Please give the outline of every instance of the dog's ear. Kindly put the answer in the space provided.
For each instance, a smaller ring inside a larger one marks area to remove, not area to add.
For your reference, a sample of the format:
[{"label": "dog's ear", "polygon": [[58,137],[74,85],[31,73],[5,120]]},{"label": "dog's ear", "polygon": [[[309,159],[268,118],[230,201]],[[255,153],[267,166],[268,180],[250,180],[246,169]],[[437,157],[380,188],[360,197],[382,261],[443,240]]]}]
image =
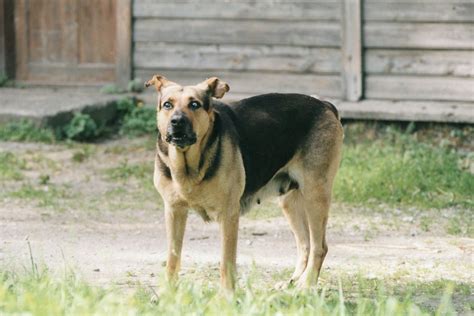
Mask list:
[{"label": "dog's ear", "polygon": [[230,88],[228,84],[220,80],[219,78],[215,77],[211,77],[200,84],[203,88],[207,89],[211,96],[217,98],[222,98],[226,92],[228,92]]},{"label": "dog's ear", "polygon": [[149,81],[145,82],[145,87],[148,87],[154,85],[157,91],[160,92],[163,87],[166,87],[170,85],[175,85],[177,84],[173,82],[168,80],[166,77],[159,75],[154,75]]}]

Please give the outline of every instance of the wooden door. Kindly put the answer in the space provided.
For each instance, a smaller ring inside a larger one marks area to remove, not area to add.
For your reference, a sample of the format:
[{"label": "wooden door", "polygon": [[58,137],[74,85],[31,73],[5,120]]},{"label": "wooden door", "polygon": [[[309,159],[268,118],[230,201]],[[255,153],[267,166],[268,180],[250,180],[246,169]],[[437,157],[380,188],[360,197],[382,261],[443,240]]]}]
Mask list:
[{"label": "wooden door", "polygon": [[122,61],[119,57],[124,55],[116,53],[121,40],[118,36],[118,27],[121,23],[130,26],[129,21],[117,21],[118,17],[122,17],[123,0],[16,0],[15,6],[16,76],[16,80],[28,83],[41,84],[79,85],[84,84],[102,84],[106,82],[119,82],[118,66]]}]

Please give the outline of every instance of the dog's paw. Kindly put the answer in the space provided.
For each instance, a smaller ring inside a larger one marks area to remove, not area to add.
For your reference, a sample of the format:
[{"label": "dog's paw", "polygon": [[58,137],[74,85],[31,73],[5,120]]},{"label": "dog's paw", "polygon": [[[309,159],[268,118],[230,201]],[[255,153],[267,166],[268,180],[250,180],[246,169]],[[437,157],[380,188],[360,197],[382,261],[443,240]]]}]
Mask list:
[{"label": "dog's paw", "polygon": [[288,289],[294,287],[295,281],[292,279],[288,280],[290,281],[281,281],[276,283],[274,287],[275,290],[283,290]]}]

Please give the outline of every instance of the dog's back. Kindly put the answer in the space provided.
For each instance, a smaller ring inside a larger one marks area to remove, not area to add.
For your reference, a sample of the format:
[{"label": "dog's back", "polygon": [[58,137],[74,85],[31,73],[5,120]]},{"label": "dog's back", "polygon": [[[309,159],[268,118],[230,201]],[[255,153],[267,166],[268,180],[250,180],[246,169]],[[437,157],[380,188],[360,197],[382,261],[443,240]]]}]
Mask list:
[{"label": "dog's back", "polygon": [[240,142],[239,143],[244,162],[246,177],[245,195],[253,194],[263,186],[291,159],[307,138],[310,131],[319,121],[323,120],[327,111],[333,112],[335,118],[338,118],[337,111],[333,105],[326,101],[322,101],[306,95],[296,94],[285,94],[273,93],[247,98],[228,106],[222,103],[216,104],[216,110],[224,115],[230,115],[236,128]]}]

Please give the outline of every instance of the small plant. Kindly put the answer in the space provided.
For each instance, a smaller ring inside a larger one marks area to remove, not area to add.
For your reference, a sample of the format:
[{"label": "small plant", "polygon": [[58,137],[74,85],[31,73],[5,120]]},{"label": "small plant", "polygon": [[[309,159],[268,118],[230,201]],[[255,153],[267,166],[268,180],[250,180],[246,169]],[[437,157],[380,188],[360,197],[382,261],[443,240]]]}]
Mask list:
[{"label": "small plant", "polygon": [[50,128],[43,127],[39,127],[32,122],[24,120],[23,121],[11,122],[4,125],[0,125],[0,140],[7,141],[31,141],[38,142],[53,143],[56,139],[54,131]]},{"label": "small plant", "polygon": [[0,152],[0,180],[14,180],[16,181],[21,180],[24,178],[22,170],[26,169],[26,161],[17,157],[11,152]]},{"label": "small plant", "polygon": [[106,170],[107,177],[111,180],[126,180],[131,177],[134,177],[138,179],[148,178],[151,173],[152,175],[153,169],[151,165],[145,164],[129,164],[127,160],[120,162],[120,166],[112,168]]},{"label": "small plant", "polygon": [[8,77],[4,74],[0,74],[0,87],[3,87],[7,85],[9,80],[8,81]]},{"label": "small plant", "polygon": [[124,90],[119,87],[115,84],[106,84],[108,85],[104,85],[100,90],[101,93],[106,94],[120,94],[125,92]]},{"label": "small plant", "polygon": [[122,117],[119,133],[122,135],[133,136],[138,136],[155,132],[156,130],[156,110],[153,108],[144,106],[143,102],[130,99],[122,99],[118,104],[117,108],[119,112]]},{"label": "small plant", "polygon": [[71,121],[65,126],[63,130],[66,138],[72,140],[83,141],[92,140],[100,134],[100,129],[95,121],[87,114],[79,113],[75,113]]},{"label": "small plant", "polygon": [[74,162],[81,163],[88,159],[93,153],[93,148],[90,146],[86,146],[84,147],[83,147],[74,152],[72,158],[71,158]]},{"label": "small plant", "polygon": [[128,83],[127,90],[128,92],[139,93],[143,91],[144,89],[144,81],[140,78],[135,78]]}]

